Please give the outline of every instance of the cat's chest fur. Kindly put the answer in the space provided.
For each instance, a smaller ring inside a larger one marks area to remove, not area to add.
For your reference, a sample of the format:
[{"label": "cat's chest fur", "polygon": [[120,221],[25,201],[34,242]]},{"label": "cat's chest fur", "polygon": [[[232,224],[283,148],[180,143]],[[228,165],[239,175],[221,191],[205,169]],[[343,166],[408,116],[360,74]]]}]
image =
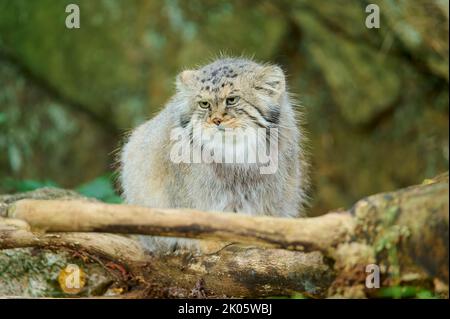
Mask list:
[{"label": "cat's chest fur", "polygon": [[215,164],[211,165],[202,165],[192,166],[190,174],[186,177],[191,187],[189,194],[195,207],[199,209],[208,210],[235,212],[253,215],[263,214],[265,199],[268,199],[267,189],[268,183],[273,177],[260,175],[257,168],[233,167],[229,165]]}]

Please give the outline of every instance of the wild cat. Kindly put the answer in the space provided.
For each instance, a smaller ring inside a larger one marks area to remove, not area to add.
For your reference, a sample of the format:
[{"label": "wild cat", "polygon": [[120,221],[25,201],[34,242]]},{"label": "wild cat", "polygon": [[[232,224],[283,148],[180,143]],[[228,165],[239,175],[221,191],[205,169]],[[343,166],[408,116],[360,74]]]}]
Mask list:
[{"label": "wild cat", "polygon": [[[307,166],[304,154],[305,139],[300,129],[292,101],[288,92],[284,73],[280,67],[273,65],[262,65],[247,59],[225,57],[200,68],[181,72],[176,78],[176,93],[155,117],[136,128],[131,134],[121,153],[121,168],[120,177],[125,203],[160,208],[189,208],[211,211],[224,211],[246,214],[291,217],[302,216],[308,183]],[[194,249],[197,242],[193,240],[142,236],[142,241],[150,251],[168,252],[180,248]],[[200,156],[196,156],[195,150],[200,150]],[[226,140],[226,134],[234,138]],[[245,139],[238,140],[244,135]]]}]

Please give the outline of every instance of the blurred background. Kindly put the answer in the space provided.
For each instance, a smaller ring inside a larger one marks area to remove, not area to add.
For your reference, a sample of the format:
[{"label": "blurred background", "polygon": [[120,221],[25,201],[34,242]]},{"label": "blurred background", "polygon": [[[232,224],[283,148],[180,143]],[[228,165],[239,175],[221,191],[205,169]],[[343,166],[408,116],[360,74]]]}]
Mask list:
[{"label": "blurred background", "polygon": [[[341,207],[348,207],[363,196],[420,183],[448,169],[449,109],[449,4],[447,0],[406,1],[361,1],[357,0],[317,1],[298,0],[294,1],[124,0],[0,0],[0,194],[24,191],[46,186],[72,188],[108,202],[120,202],[114,177],[114,153],[128,130],[152,117],[174,92],[174,77],[180,70],[208,62],[219,54],[254,56],[255,60],[278,63],[287,71],[290,88],[303,104],[310,146],[312,189],[311,216]],[[67,29],[65,8],[70,3],[78,4],[81,12],[81,29]],[[365,28],[366,7],[370,2],[380,6],[380,29]]]}]

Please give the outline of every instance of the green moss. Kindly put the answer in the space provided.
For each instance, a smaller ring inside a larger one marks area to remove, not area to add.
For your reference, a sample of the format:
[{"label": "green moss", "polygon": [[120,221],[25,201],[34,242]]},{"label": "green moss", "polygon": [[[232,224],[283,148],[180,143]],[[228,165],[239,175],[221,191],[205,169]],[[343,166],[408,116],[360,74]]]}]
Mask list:
[{"label": "green moss", "polygon": [[94,263],[89,264],[84,262],[80,259],[72,256],[67,252],[55,252],[33,248],[20,248],[12,249],[0,250],[0,295],[5,296],[46,297],[63,297],[74,296],[66,294],[62,291],[58,282],[58,277],[61,270],[65,268],[68,264],[76,264],[87,274],[87,285],[77,296],[90,296],[100,295],[104,293],[113,280],[107,272],[100,266]]}]

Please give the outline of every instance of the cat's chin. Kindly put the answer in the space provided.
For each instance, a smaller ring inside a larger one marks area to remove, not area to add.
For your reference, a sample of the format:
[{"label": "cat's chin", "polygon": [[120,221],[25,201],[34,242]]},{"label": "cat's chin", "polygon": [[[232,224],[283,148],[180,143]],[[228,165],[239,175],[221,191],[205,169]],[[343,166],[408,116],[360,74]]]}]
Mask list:
[{"label": "cat's chin", "polygon": [[252,165],[256,164],[257,160],[257,154],[252,150],[256,149],[254,145],[240,142],[232,141],[223,141],[223,143],[215,143],[209,140],[205,140],[207,141],[202,141],[202,158],[212,158],[212,162],[216,163],[227,164],[248,165]]}]

